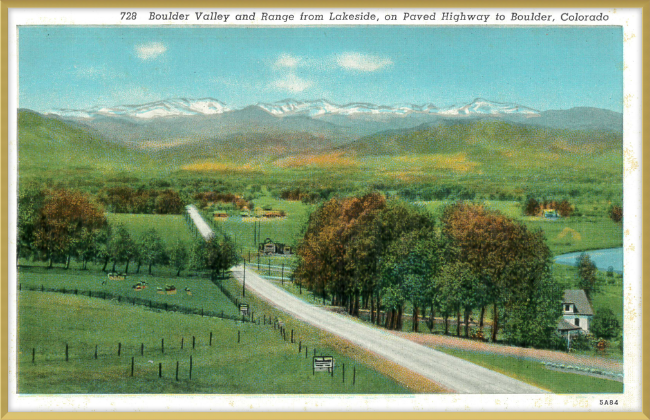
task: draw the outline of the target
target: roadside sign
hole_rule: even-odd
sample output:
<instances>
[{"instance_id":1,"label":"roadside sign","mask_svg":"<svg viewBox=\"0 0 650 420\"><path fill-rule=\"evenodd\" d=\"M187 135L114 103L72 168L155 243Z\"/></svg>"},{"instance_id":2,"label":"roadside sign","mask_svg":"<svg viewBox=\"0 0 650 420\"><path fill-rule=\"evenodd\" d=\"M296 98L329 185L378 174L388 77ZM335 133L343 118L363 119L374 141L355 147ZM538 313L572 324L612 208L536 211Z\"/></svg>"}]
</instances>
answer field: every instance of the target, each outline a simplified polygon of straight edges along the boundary
<instances>
[{"instance_id":1,"label":"roadside sign","mask_svg":"<svg viewBox=\"0 0 650 420\"><path fill-rule=\"evenodd\" d=\"M313 372L331 372L334 368L334 358L330 356L313 356Z\"/></svg>"},{"instance_id":2,"label":"roadside sign","mask_svg":"<svg viewBox=\"0 0 650 420\"><path fill-rule=\"evenodd\" d=\"M248 315L249 311L249 307L248 304L239 304L239 310L241 315Z\"/></svg>"}]
</instances>

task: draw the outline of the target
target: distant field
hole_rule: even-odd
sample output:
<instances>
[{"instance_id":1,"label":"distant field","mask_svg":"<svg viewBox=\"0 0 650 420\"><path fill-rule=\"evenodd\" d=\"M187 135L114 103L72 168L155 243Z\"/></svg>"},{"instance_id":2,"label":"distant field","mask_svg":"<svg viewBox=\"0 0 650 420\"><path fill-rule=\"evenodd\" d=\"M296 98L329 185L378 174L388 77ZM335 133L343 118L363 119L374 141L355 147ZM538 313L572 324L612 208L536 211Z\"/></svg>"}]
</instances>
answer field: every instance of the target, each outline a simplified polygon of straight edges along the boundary
<instances>
[{"instance_id":1,"label":"distant field","mask_svg":"<svg viewBox=\"0 0 650 420\"><path fill-rule=\"evenodd\" d=\"M113 393L138 394L142 393L163 394L185 393L226 394L409 394L409 389L323 344L318 338L310 339L298 328L295 333L309 349L309 355L305 358L305 347L298 353L298 344L283 340L278 331L269 326L169 313L157 313L141 308L94 299L53 293L23 292L19 294L18 392L26 394ZM332 378L329 373L312 373L312 349L317 349L317 355L334 356L337 367ZM65 343L69 345L69 362L65 361ZM342 364L346 367L346 381L342 381ZM192 355L192 377L189 379L189 361ZM356 368L356 384L352 384L352 370ZM134 360L134 376L130 377L132 356ZM117 357L118 343L122 344L121 355ZM163 378L157 377L161 362ZM196 338L196 348L192 350L192 337ZM178 381L175 377L177 361L179 365ZM213 335L212 347L208 344L211 331ZM94 360L95 345L98 349L98 359ZM32 364L32 348L37 353ZM160 349L164 338L164 354ZM144 343L144 355L139 354ZM181 350L181 338L185 344Z\"/></svg>"},{"instance_id":2,"label":"distant field","mask_svg":"<svg viewBox=\"0 0 650 420\"><path fill-rule=\"evenodd\" d=\"M262 208L269 205L273 210L282 210L286 211L286 217L277 219L229 217L224 220L214 220L207 211L201 212L202 215L214 229L218 229L228 234L236 241L239 248L243 248L245 252L257 252L257 246L254 242L255 237L254 230L255 223L259 221L260 231L257 240L258 244L268 238L276 242L284 243L295 247L300 239L302 231L308 220L309 215L316 206L304 204L298 201L279 200L269 196L263 196L254 200L255 208Z\"/></svg>"},{"instance_id":3,"label":"distant field","mask_svg":"<svg viewBox=\"0 0 650 420\"><path fill-rule=\"evenodd\" d=\"M112 226L123 224L133 238L140 238L147 230L154 229L156 230L167 247L171 247L179 240L189 245L193 241L193 237L189 228L182 215L133 214L107 213L107 219Z\"/></svg>"},{"instance_id":4,"label":"distant field","mask_svg":"<svg viewBox=\"0 0 650 420\"><path fill-rule=\"evenodd\" d=\"M622 224L611 221L606 215L605 211L601 206L600 213L593 211L594 205L586 206L585 216L574 216L553 221L543 219L539 217L522 216L521 206L518 202L508 201L499 201L487 200L482 202L487 208L499 211L507 216L523 222L532 230L541 229L545 234L546 242L554 256L572 252L599 249L622 247L623 243L623 237ZM436 214L440 215L445 205L453 204L453 201L426 201L428 202L417 202Z\"/></svg>"}]
</instances>

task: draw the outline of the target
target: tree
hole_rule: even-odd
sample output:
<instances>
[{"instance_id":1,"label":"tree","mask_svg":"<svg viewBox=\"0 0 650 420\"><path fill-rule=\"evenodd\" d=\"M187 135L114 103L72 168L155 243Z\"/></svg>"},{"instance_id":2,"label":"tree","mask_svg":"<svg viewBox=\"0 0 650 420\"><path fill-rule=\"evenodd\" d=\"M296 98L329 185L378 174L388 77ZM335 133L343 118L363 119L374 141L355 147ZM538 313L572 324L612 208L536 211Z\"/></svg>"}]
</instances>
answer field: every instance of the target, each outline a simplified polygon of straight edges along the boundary
<instances>
[{"instance_id":1,"label":"tree","mask_svg":"<svg viewBox=\"0 0 650 420\"><path fill-rule=\"evenodd\" d=\"M535 216L539 213L540 209L540 204L534 197L530 196L529 196L526 201L524 209L524 214L530 216Z\"/></svg>"},{"instance_id":2,"label":"tree","mask_svg":"<svg viewBox=\"0 0 650 420\"><path fill-rule=\"evenodd\" d=\"M538 348L552 348L557 347L556 341L557 321L562 313L561 305L563 294L562 288L555 282L551 276L547 275L538 280L531 296L524 300L518 300L509 305L505 312L503 323L504 327L504 334L507 342L521 346L530 346Z\"/></svg>"},{"instance_id":3,"label":"tree","mask_svg":"<svg viewBox=\"0 0 650 420\"><path fill-rule=\"evenodd\" d=\"M125 273L128 273L129 262L137 256L137 247L135 244L126 228L120 224L117 228L115 232L110 238L108 244L108 253L113 261L113 266L112 271L115 271L116 264L125 264Z\"/></svg>"},{"instance_id":4,"label":"tree","mask_svg":"<svg viewBox=\"0 0 650 420\"><path fill-rule=\"evenodd\" d=\"M442 233L449 246L447 259L469 264L473 273L483 285L487 301L493 304L493 318L492 341L496 341L496 337L499 326L499 307L507 307L520 301L529 299L540 279L549 273L551 255L541 231L529 231L525 225L511 219L496 211L487 210L481 205L459 202L444 209L442 219L443 224Z\"/></svg>"},{"instance_id":5,"label":"tree","mask_svg":"<svg viewBox=\"0 0 650 420\"><path fill-rule=\"evenodd\" d=\"M85 196L78 192L65 190L57 190L48 194L44 201L35 225L34 238L34 247L43 253L48 260L50 268L55 259L66 259L68 266L70 257L75 253L82 242L81 237L83 233L89 234L106 226L107 222L103 212L88 200Z\"/></svg>"},{"instance_id":6,"label":"tree","mask_svg":"<svg viewBox=\"0 0 650 420\"><path fill-rule=\"evenodd\" d=\"M181 240L177 240L174 246L171 248L169 258L170 263L177 271L177 277L180 276L181 271L185 268L189 261L189 256L185 245Z\"/></svg>"},{"instance_id":7,"label":"tree","mask_svg":"<svg viewBox=\"0 0 650 420\"><path fill-rule=\"evenodd\" d=\"M591 298L591 294L598 290L598 286L597 267L591 260L588 254L582 253L576 260L576 266L578 270L577 275L579 288L584 290L588 298Z\"/></svg>"},{"instance_id":8,"label":"tree","mask_svg":"<svg viewBox=\"0 0 650 420\"><path fill-rule=\"evenodd\" d=\"M158 234L157 230L152 228L146 231L140 239L139 246L140 255L144 262L148 264L148 273L151 274L153 264L165 264L167 257L168 257L162 240Z\"/></svg>"},{"instance_id":9,"label":"tree","mask_svg":"<svg viewBox=\"0 0 650 420\"><path fill-rule=\"evenodd\" d=\"M155 200L154 209L155 207L155 213L162 214L180 214L183 210L184 204L180 196L176 191L170 189L164 191L157 196Z\"/></svg>"},{"instance_id":10,"label":"tree","mask_svg":"<svg viewBox=\"0 0 650 420\"><path fill-rule=\"evenodd\" d=\"M617 223L621 222L623 218L623 210L621 206L619 205L612 205L609 210L609 216L611 220Z\"/></svg>"},{"instance_id":11,"label":"tree","mask_svg":"<svg viewBox=\"0 0 650 420\"><path fill-rule=\"evenodd\" d=\"M593 335L599 338L610 340L618 337L621 331L621 328L618 320L611 309L607 308L602 308L594 316L593 320L591 323L590 330Z\"/></svg>"},{"instance_id":12,"label":"tree","mask_svg":"<svg viewBox=\"0 0 650 420\"><path fill-rule=\"evenodd\" d=\"M38 188L20 188L18 194L18 209L17 213L18 219L18 257L23 257L30 256L35 251L34 246L35 232L40 219L43 206L46 199L46 195L44 191Z\"/></svg>"}]
</instances>

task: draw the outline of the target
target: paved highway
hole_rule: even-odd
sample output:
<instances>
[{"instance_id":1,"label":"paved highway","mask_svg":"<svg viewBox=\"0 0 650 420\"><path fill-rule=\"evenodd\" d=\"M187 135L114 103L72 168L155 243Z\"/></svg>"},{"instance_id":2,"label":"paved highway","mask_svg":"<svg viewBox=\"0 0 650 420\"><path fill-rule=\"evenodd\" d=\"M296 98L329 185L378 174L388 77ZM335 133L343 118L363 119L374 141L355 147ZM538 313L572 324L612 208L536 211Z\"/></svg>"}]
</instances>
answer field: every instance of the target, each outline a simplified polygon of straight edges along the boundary
<instances>
[{"instance_id":1,"label":"paved highway","mask_svg":"<svg viewBox=\"0 0 650 420\"><path fill-rule=\"evenodd\" d=\"M430 379L446 388L459 393L484 394L538 394L549 392L466 361L415 343L367 324L360 323L346 317L309 304L272 284L247 268L246 273L246 288L285 312L316 327L329 332ZM244 267L237 266L232 269L234 276L242 283Z\"/></svg>"}]
</instances>

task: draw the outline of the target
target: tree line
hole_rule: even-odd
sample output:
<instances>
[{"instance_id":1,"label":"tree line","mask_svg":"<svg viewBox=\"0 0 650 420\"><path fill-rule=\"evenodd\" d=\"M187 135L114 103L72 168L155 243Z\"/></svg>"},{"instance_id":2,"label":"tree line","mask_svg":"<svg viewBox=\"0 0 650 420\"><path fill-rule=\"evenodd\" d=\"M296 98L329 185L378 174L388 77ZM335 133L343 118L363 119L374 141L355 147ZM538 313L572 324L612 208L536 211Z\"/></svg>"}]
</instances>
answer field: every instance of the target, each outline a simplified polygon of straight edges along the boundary
<instances>
[{"instance_id":1,"label":"tree line","mask_svg":"<svg viewBox=\"0 0 650 420\"><path fill-rule=\"evenodd\" d=\"M130 265L136 264L135 272L139 274L142 264L146 265L150 275L154 266L171 266L177 271L177 277L184 269L209 270L215 273L229 269L237 260L234 243L229 236L215 237L206 242L201 239L189 244L179 241L168 248L156 229L149 229L138 237L133 237L123 225L111 226L108 222L102 208L88 197L78 191L27 189L19 193L18 214L18 257L47 261L50 268L55 264L64 264L67 269L72 259L77 260L85 270L89 261L101 265L104 272L112 262L111 271L119 270L128 274Z\"/></svg>"},{"instance_id":2,"label":"tree line","mask_svg":"<svg viewBox=\"0 0 650 420\"><path fill-rule=\"evenodd\" d=\"M388 200L380 193L370 193L362 196L328 200L312 213L303 239L297 250L299 262L294 274L297 281L337 305L345 306L350 314L358 317L360 309L368 309L372 322L390 329L402 330L405 304L412 306L413 328L417 332L420 318L429 312L428 324L431 329L438 315L444 319L445 333L449 333L449 320L456 318L456 334L460 336L463 323L465 336L469 336L469 318L475 311L479 313L479 327L482 331L487 308L492 310L492 340L496 341L497 333L501 328L504 339L514 344L544 347L553 347L562 340L557 333L557 320L561 313L562 290L550 275L551 254L540 231L530 231L525 225L477 204L458 202L444 208L438 225L434 216L423 208L393 199Z\"/></svg>"}]
</instances>

